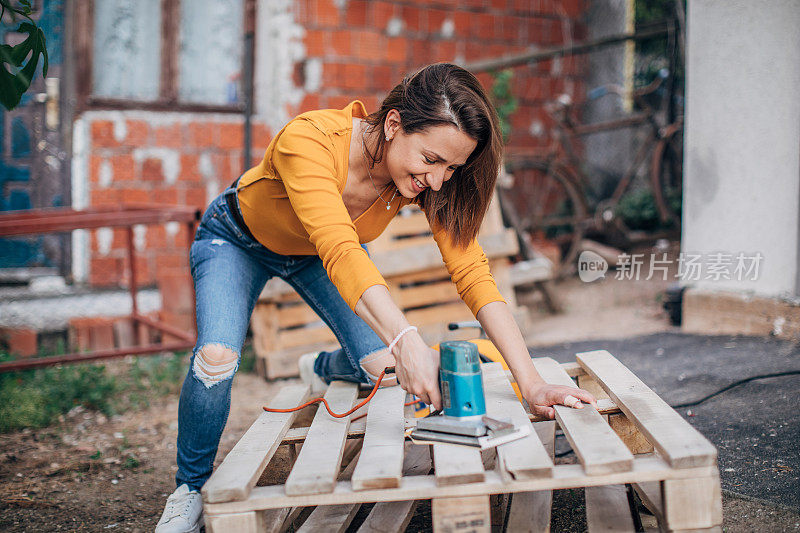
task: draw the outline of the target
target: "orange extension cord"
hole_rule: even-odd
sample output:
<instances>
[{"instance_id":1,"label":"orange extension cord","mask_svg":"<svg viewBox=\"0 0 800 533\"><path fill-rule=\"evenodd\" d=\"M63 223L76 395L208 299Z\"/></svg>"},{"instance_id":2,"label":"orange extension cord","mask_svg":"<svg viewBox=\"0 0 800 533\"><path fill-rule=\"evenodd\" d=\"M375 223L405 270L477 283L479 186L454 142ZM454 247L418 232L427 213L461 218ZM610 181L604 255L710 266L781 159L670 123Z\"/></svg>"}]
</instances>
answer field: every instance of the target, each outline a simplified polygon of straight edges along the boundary
<instances>
[{"instance_id":1,"label":"orange extension cord","mask_svg":"<svg viewBox=\"0 0 800 533\"><path fill-rule=\"evenodd\" d=\"M283 413L295 412L315 403L322 402L329 414L335 418L343 418L350 415L368 403L372 399L380 385L387 372L394 373L394 367L388 367L382 371L369 395L360 403L344 413L336 413L332 411L327 401L322 397L314 398L294 408L283 409L269 408L264 405L263 410L268 412ZM422 400L416 400L403 404L407 406L417 403ZM357 420L365 415L361 415L352 420Z\"/></svg>"}]
</instances>

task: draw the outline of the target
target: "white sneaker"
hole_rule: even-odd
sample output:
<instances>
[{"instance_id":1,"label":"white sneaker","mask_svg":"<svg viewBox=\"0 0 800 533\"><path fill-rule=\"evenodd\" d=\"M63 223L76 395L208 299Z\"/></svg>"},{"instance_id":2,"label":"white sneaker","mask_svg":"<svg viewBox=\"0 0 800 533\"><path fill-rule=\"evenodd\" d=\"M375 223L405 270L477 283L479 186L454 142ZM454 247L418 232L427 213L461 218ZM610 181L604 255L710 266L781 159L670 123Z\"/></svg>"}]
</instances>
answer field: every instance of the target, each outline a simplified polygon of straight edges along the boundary
<instances>
[{"instance_id":1,"label":"white sneaker","mask_svg":"<svg viewBox=\"0 0 800 533\"><path fill-rule=\"evenodd\" d=\"M199 492L189 489L188 485L182 483L168 498L162 515L155 529L155 533L199 533L204 526L202 498Z\"/></svg>"},{"instance_id":2,"label":"white sneaker","mask_svg":"<svg viewBox=\"0 0 800 533\"><path fill-rule=\"evenodd\" d=\"M311 393L314 394L324 392L328 386L322 379L322 378L315 373L314 369L315 359L319 356L319 352L310 352L300 356L298 363L300 376L303 382L311 386Z\"/></svg>"}]
</instances>

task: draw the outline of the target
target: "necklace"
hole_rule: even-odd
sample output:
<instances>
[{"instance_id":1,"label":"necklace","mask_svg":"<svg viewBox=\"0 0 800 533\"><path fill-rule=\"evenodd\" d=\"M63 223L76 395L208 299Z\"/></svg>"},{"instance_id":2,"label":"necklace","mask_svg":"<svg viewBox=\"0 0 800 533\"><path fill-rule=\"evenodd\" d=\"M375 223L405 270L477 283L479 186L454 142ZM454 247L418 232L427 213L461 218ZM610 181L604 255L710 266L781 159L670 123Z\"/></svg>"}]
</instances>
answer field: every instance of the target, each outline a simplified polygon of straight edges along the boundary
<instances>
[{"instance_id":1,"label":"necklace","mask_svg":"<svg viewBox=\"0 0 800 533\"><path fill-rule=\"evenodd\" d=\"M362 133L362 149L363 153L364 153L366 166L369 178L380 200L386 204L386 210L391 210L391 203L395 198L398 192L396 187L394 193L388 202L383 197L380 190L377 187L371 175L369 167L369 163L366 163L366 161L368 158L366 151L365 144L365 140L363 130Z\"/></svg>"}]
</instances>

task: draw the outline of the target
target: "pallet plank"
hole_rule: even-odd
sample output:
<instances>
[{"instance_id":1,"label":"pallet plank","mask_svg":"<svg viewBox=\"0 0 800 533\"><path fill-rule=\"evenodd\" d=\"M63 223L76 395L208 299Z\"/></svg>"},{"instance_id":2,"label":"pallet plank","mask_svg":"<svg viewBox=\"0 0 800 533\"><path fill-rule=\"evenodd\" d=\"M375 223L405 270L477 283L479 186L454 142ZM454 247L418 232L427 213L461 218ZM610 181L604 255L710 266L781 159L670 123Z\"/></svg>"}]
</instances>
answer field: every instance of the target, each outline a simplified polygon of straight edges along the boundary
<instances>
[{"instance_id":1,"label":"pallet plank","mask_svg":"<svg viewBox=\"0 0 800 533\"><path fill-rule=\"evenodd\" d=\"M406 393L400 386L380 388L369 403L363 448L352 478L353 490L399 487L402 478L405 431L404 404Z\"/></svg>"},{"instance_id":2,"label":"pallet plank","mask_svg":"<svg viewBox=\"0 0 800 533\"><path fill-rule=\"evenodd\" d=\"M325 505L371 501L393 501L439 497L453 497L474 495L562 489L566 488L672 479L686 479L712 476L716 471L716 467L703 467L684 469L672 469L661 457L644 455L635 458L633 471L627 472L618 472L587 477L580 464L561 464L555 466L553 477L507 482L495 471L487 471L483 482L441 486L436 483L435 476L416 476L404 478L401 486L395 489L380 489L365 491L353 491L350 482L339 482L331 493L297 496L287 495L283 486L256 486L247 501L237 501L206 505L207 512L215 514L242 512L255 509L266 509L292 506Z\"/></svg>"},{"instance_id":3,"label":"pallet plank","mask_svg":"<svg viewBox=\"0 0 800 533\"><path fill-rule=\"evenodd\" d=\"M379 502L375 505L366 519L359 529L357 533L399 533L406 530L418 503L417 499L404 501ZM432 465L429 446L417 445L409 443L406 448L403 466L403 476L426 475L430 470Z\"/></svg>"},{"instance_id":4,"label":"pallet plank","mask_svg":"<svg viewBox=\"0 0 800 533\"><path fill-rule=\"evenodd\" d=\"M648 439L671 466L679 468L717 465L717 451L713 445L628 369L608 352L603 350L579 353L575 356L579 363L603 388L617 405Z\"/></svg>"},{"instance_id":5,"label":"pallet plank","mask_svg":"<svg viewBox=\"0 0 800 533\"><path fill-rule=\"evenodd\" d=\"M506 531L513 532L548 533L550 529L550 524L552 504L552 491L548 490L530 492L521 492L512 495ZM534 429L550 458L554 458L555 430L555 421L546 421L533 424Z\"/></svg>"},{"instance_id":6,"label":"pallet plank","mask_svg":"<svg viewBox=\"0 0 800 533\"><path fill-rule=\"evenodd\" d=\"M448 444L433 444L433 451L434 471L437 486L452 485L466 483L482 482L486 478L480 452L477 448Z\"/></svg>"},{"instance_id":7,"label":"pallet plank","mask_svg":"<svg viewBox=\"0 0 800 533\"><path fill-rule=\"evenodd\" d=\"M483 533L491 533L491 522L489 496L480 495L476 496L449 498L432 498L432 512L433 532L438 533L454 533L458 532Z\"/></svg>"},{"instance_id":8,"label":"pallet plank","mask_svg":"<svg viewBox=\"0 0 800 533\"><path fill-rule=\"evenodd\" d=\"M273 413L263 412L229 453L202 489L203 500L210 503L246 499L262 471L274 454L298 413ZM309 387L305 385L296 385L282 388L270 402L269 407L284 409L297 406L304 401L309 394Z\"/></svg>"},{"instance_id":9,"label":"pallet plank","mask_svg":"<svg viewBox=\"0 0 800 533\"><path fill-rule=\"evenodd\" d=\"M531 434L521 439L507 443L497 447L497 452L501 474L511 479L552 476L553 462L535 432L531 431ZM517 427L530 426L530 421L508 380L500 363L481 364L487 411L487 415L497 419L509 419Z\"/></svg>"},{"instance_id":10,"label":"pallet plank","mask_svg":"<svg viewBox=\"0 0 800 533\"><path fill-rule=\"evenodd\" d=\"M627 490L623 484L601 486L586 487L585 494L588 533L605 532L636 532L627 496Z\"/></svg>"},{"instance_id":11,"label":"pallet plank","mask_svg":"<svg viewBox=\"0 0 800 533\"><path fill-rule=\"evenodd\" d=\"M633 455L609 426L597 410L586 404L581 410L563 406L554 406L556 418L585 470L588 475L594 475L614 472L629 471L633 465ZM547 383L577 388L572 380L556 361L550 358L537 358L533 360L537 371Z\"/></svg>"},{"instance_id":12,"label":"pallet plank","mask_svg":"<svg viewBox=\"0 0 800 533\"><path fill-rule=\"evenodd\" d=\"M350 417L338 419L330 416L322 406L316 414L294 466L287 479L285 489L286 495L301 495L331 492L335 486L341 462L343 449L350 422ZM328 388L324 396L333 411L341 412L351 408L357 396L358 384L339 381L335 381Z\"/></svg>"}]
</instances>

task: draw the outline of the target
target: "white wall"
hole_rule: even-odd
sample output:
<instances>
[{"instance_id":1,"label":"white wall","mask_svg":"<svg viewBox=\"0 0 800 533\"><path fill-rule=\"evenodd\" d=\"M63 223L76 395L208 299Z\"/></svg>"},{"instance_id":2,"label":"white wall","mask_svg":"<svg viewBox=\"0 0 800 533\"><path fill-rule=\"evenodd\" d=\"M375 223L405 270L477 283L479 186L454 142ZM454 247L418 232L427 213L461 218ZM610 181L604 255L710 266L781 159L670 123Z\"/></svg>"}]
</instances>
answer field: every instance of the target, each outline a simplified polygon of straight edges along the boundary
<instances>
[{"instance_id":1,"label":"white wall","mask_svg":"<svg viewBox=\"0 0 800 533\"><path fill-rule=\"evenodd\" d=\"M686 253L762 253L761 273L756 281L727 280L691 282L694 286L707 289L744 290L767 296L798 295L798 268L800 209L800 0L689 0L688 12L684 206L682 251Z\"/></svg>"}]
</instances>

